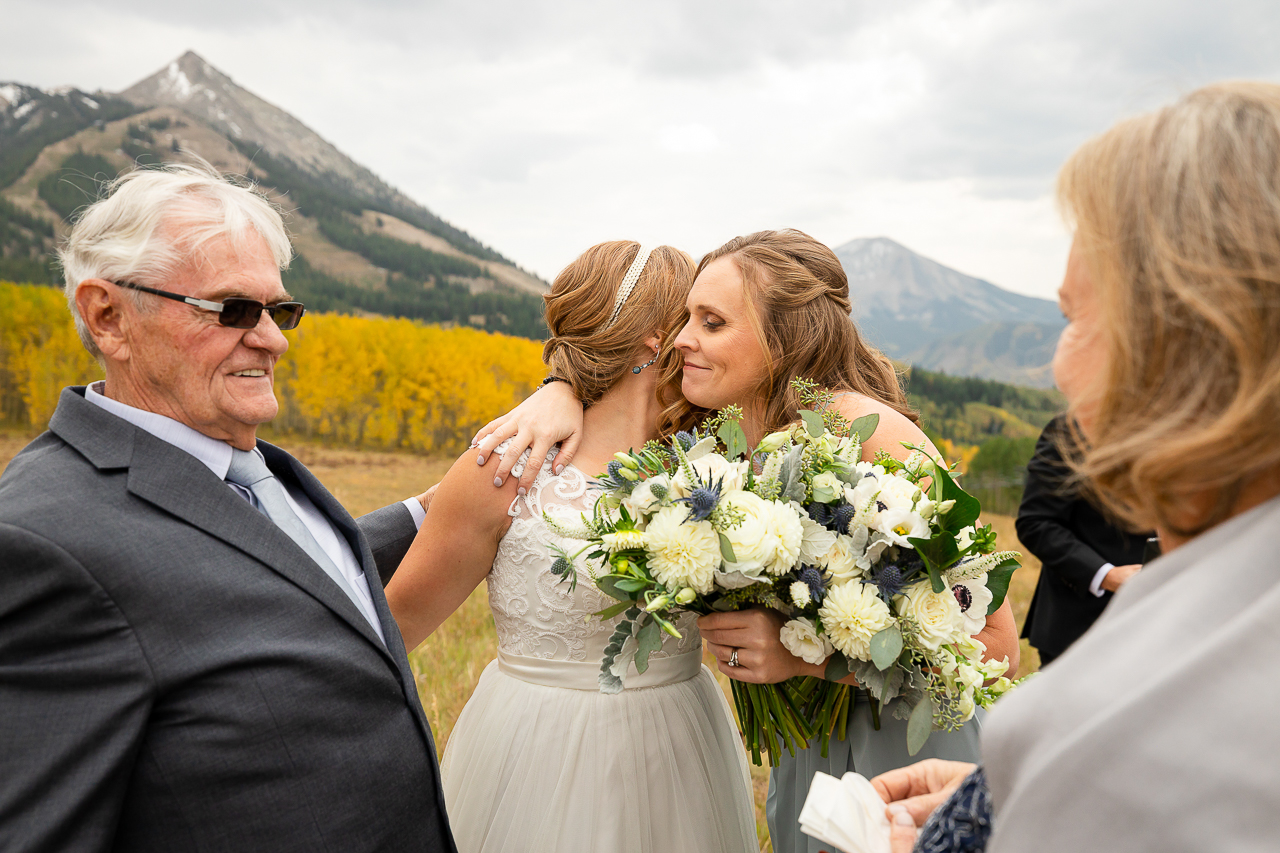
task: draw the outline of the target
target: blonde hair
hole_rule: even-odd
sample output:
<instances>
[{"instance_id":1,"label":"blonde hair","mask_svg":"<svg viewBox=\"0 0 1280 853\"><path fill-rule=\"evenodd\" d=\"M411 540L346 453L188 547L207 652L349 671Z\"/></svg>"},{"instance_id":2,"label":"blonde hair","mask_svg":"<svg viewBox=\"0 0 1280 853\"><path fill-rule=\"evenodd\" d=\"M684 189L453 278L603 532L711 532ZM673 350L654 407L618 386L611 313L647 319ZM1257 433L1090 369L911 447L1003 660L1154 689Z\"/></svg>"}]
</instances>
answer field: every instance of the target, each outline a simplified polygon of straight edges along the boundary
<instances>
[{"instance_id":1,"label":"blonde hair","mask_svg":"<svg viewBox=\"0 0 1280 853\"><path fill-rule=\"evenodd\" d=\"M207 162L200 160L193 164L169 164L159 168L138 169L112 181L104 189L104 197L85 209L79 216L59 253L65 281L64 289L82 344L100 361L102 356L87 330L75 304L75 290L86 279L129 282L168 290L167 283L191 262L194 254L210 241L224 236L238 249L250 232L261 236L281 270L289 264L293 252L279 211L251 185L241 186L224 177ZM137 291L124 291L126 297L141 305Z\"/></svg>"},{"instance_id":2,"label":"blonde hair","mask_svg":"<svg viewBox=\"0 0 1280 853\"><path fill-rule=\"evenodd\" d=\"M610 241L589 248L558 275L545 299L547 324L551 335L544 345L543 359L553 374L568 381L577 397L586 405L597 401L638 363L637 358L645 352L644 341L658 331L661 339L656 361L650 369L657 371L657 399L663 407L658 426L662 436L692 426L699 412L678 393L684 360L673 344L685 320L685 301L693 281L694 262L688 254L666 245L653 249L635 286L612 324L601 330L612 314L619 286L641 247L634 241ZM673 395L671 379L675 379Z\"/></svg>"},{"instance_id":3,"label":"blonde hair","mask_svg":"<svg viewBox=\"0 0 1280 853\"><path fill-rule=\"evenodd\" d=\"M765 433L780 428L798 419L799 401L790 383L794 377L805 377L832 391L852 391L886 404L916 423L919 419L909 404L891 360L864 340L852 319L847 277L833 250L797 229L758 232L732 240L702 258L697 273L719 258L729 258L736 264L744 280L748 318L766 358L767 374L761 377L754 394L765 401L762 427Z\"/></svg>"},{"instance_id":4,"label":"blonde hair","mask_svg":"<svg viewBox=\"0 0 1280 853\"><path fill-rule=\"evenodd\" d=\"M1076 242L1097 289L1109 364L1082 401L1095 408L1087 445L1075 466L1101 505L1138 528L1161 527L1192 536L1226 519L1243 486L1280 462L1280 242L1280 85L1235 81L1206 87L1157 112L1126 120L1079 148L1065 164L1058 180L1059 203L1076 228ZM1188 497L1211 495L1215 504L1204 513L1188 513Z\"/></svg>"}]
</instances>

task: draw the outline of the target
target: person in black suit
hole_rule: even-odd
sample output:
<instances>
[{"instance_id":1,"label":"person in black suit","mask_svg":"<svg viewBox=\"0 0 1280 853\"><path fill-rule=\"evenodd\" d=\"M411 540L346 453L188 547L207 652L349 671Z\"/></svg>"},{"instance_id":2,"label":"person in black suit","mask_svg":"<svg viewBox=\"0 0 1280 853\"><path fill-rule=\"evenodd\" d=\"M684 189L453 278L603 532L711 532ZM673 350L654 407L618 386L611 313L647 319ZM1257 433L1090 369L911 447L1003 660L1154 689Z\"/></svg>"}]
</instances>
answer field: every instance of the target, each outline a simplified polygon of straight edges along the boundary
<instances>
[{"instance_id":1,"label":"person in black suit","mask_svg":"<svg viewBox=\"0 0 1280 853\"><path fill-rule=\"evenodd\" d=\"M1015 523L1019 540L1043 564L1022 633L1039 652L1042 664L1047 664L1062 653L1094 623L1119 587L1141 568L1148 534L1132 534L1110 523L1098 509L1066 484L1068 471L1061 454L1062 443L1069 447L1071 439L1065 414L1052 419L1041 434L1027 468L1025 491Z\"/></svg>"},{"instance_id":2,"label":"person in black suit","mask_svg":"<svg viewBox=\"0 0 1280 853\"><path fill-rule=\"evenodd\" d=\"M279 273L291 254L280 215L264 198L198 166L133 172L79 218L61 254L80 338L105 368L106 381L64 390L47 431L12 460L0 486L0 849L31 851L294 851L456 853L444 807L433 741L401 638L381 590L416 534L414 498L355 521L299 461L255 436L257 426L276 415L272 371L303 311L285 292Z\"/></svg>"}]
</instances>

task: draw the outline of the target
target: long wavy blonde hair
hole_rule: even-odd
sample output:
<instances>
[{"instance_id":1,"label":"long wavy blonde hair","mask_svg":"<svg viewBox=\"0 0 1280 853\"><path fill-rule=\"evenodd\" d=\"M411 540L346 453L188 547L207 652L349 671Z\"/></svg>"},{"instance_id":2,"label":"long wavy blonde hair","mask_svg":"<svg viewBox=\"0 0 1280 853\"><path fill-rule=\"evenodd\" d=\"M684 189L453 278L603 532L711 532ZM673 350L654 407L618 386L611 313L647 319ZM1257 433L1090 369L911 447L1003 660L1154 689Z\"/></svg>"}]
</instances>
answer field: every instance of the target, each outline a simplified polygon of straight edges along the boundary
<instances>
[{"instance_id":1,"label":"long wavy blonde hair","mask_svg":"<svg viewBox=\"0 0 1280 853\"><path fill-rule=\"evenodd\" d=\"M685 302L694 278L694 262L688 254L667 245L653 249L636 284L614 322L606 330L600 328L612 315L618 287L642 247L635 241L611 241L592 246L560 272L544 299L550 336L544 345L543 359L553 374L566 379L585 406L597 401L635 366L650 360L644 341L658 331L660 339L658 358L651 369L657 370L657 398L662 407L658 427L661 436L691 427L702 414L684 399L679 390L684 360L673 344L687 317Z\"/></svg>"},{"instance_id":2,"label":"long wavy blonde hair","mask_svg":"<svg viewBox=\"0 0 1280 853\"><path fill-rule=\"evenodd\" d=\"M1108 363L1081 400L1094 410L1087 447L1075 465L1101 504L1139 529L1159 526L1190 537L1227 518L1242 488L1259 475L1280 466L1280 176L1280 85L1233 81L1205 87L1156 112L1126 120L1077 149L1061 170L1057 192L1099 296ZM1212 496L1207 512L1188 512L1188 498Z\"/></svg>"}]
</instances>

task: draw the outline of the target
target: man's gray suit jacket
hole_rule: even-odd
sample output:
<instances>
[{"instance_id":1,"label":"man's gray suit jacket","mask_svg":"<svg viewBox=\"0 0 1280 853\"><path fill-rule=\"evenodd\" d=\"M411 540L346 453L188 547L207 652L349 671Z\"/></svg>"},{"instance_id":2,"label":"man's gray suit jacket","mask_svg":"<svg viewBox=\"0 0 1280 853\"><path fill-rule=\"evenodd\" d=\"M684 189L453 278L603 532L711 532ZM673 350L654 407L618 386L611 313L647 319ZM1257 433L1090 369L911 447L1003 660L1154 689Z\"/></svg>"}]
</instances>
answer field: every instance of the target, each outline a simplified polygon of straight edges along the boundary
<instances>
[{"instance_id":1,"label":"man's gray suit jacket","mask_svg":"<svg viewBox=\"0 0 1280 853\"><path fill-rule=\"evenodd\" d=\"M385 646L350 599L293 541L193 457L84 400L82 388L65 389L47 432L16 456L0 480L0 849L31 851L453 851L432 740L400 637L378 582L369 586L386 638ZM258 442L269 466L284 482L300 487L347 539L370 579L388 578L414 536L412 517L398 504L356 522L300 463L271 444Z\"/></svg>"}]
</instances>

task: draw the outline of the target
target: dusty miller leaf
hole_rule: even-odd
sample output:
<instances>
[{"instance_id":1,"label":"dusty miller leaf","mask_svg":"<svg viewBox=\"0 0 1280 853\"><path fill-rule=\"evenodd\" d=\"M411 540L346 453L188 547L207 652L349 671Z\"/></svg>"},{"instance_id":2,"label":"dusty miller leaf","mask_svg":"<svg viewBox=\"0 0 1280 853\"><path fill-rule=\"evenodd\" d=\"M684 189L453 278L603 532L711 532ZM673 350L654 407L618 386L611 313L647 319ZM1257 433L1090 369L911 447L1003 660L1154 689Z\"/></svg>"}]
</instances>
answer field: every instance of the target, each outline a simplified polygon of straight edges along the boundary
<instances>
[{"instance_id":1,"label":"dusty miller leaf","mask_svg":"<svg viewBox=\"0 0 1280 853\"><path fill-rule=\"evenodd\" d=\"M644 673L647 668L650 654L660 648L662 643L662 633L658 622L654 619L650 618L636 634L637 646L634 660L638 673Z\"/></svg>"}]
</instances>

